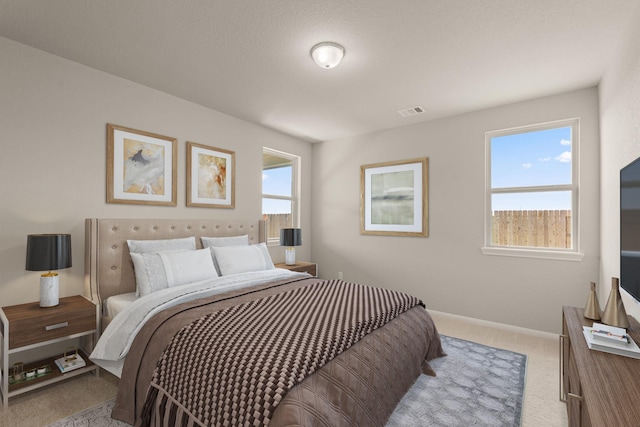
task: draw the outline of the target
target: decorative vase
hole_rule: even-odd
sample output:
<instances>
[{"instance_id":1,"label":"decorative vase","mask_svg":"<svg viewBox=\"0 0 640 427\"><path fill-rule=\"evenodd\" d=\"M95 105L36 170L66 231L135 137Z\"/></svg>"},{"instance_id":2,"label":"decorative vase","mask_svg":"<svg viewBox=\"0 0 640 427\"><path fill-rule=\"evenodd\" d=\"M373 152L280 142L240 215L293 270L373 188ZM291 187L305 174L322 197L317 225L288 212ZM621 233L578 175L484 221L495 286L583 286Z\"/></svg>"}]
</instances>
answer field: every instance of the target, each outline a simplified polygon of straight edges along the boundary
<instances>
[{"instance_id":1,"label":"decorative vase","mask_svg":"<svg viewBox=\"0 0 640 427\"><path fill-rule=\"evenodd\" d=\"M584 317L588 319L595 320L600 320L601 318L600 307L596 291L596 284L593 282L590 283L591 288L588 299L585 308L584 313Z\"/></svg>"},{"instance_id":2,"label":"decorative vase","mask_svg":"<svg viewBox=\"0 0 640 427\"><path fill-rule=\"evenodd\" d=\"M612 279L612 288L604 311L602 314L602 323L612 326L623 328L628 328L630 325L619 290L619 279L614 277Z\"/></svg>"}]
</instances>

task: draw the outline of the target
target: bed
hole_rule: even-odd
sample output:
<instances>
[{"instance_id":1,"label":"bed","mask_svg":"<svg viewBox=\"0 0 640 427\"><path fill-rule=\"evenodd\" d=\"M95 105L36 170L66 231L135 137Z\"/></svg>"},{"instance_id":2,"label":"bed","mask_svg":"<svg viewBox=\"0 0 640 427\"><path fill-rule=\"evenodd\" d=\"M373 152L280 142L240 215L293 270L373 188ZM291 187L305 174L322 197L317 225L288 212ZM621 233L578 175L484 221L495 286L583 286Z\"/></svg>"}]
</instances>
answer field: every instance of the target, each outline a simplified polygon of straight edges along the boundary
<instances>
[{"instance_id":1,"label":"bed","mask_svg":"<svg viewBox=\"0 0 640 427\"><path fill-rule=\"evenodd\" d=\"M264 261L265 221L158 219L86 219L86 290L100 306L100 337L91 356L93 361L120 378L116 402L111 416L130 424L153 425L383 426L399 401L421 373L435 375L428 361L444 355L437 330L422 301L402 293L335 280L325 280L273 267L269 257ZM208 253L220 277L198 278L200 268L183 268L166 275L180 285L149 291L140 274L142 265L151 271L152 261L172 262L180 257L201 258ZM196 247L188 251L162 251L131 255L128 242L175 241L194 238ZM223 248L203 249L202 238L221 242ZM247 241L242 247L229 242L241 237ZM192 276L199 279L185 285ZM244 268L253 264L266 267Z\"/></svg>"}]
</instances>

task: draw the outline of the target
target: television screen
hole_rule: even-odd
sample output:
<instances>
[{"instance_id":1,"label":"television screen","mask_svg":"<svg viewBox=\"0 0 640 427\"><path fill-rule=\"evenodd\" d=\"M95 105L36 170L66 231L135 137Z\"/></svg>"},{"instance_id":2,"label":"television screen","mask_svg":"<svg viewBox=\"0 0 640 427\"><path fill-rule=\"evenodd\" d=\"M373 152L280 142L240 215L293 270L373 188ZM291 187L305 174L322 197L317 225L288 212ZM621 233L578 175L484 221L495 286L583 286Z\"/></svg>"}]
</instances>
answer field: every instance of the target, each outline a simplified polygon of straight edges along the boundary
<instances>
[{"instance_id":1,"label":"television screen","mask_svg":"<svg viewBox=\"0 0 640 427\"><path fill-rule=\"evenodd\" d=\"M620 286L640 302L640 158L621 169L620 176Z\"/></svg>"}]
</instances>

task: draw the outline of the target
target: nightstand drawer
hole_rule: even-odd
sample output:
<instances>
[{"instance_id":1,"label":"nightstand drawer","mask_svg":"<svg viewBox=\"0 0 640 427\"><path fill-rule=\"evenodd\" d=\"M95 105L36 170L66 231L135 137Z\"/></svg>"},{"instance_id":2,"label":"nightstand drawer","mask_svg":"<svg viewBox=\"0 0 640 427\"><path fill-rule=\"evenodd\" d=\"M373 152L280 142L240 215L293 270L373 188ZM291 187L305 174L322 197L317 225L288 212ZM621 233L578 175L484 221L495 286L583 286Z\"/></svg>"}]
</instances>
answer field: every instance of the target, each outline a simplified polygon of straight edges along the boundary
<instances>
[{"instance_id":1,"label":"nightstand drawer","mask_svg":"<svg viewBox=\"0 0 640 427\"><path fill-rule=\"evenodd\" d=\"M4 308L5 313L9 321L9 349L12 349L84 332L96 330L96 306L88 300L79 296L62 298L58 307L40 308L38 303L25 304Z\"/></svg>"},{"instance_id":2,"label":"nightstand drawer","mask_svg":"<svg viewBox=\"0 0 640 427\"><path fill-rule=\"evenodd\" d=\"M274 267L287 269L291 271L302 272L306 272L313 276L317 277L317 263L306 262L304 261L300 261L293 265L288 265L284 263L276 263Z\"/></svg>"},{"instance_id":3,"label":"nightstand drawer","mask_svg":"<svg viewBox=\"0 0 640 427\"><path fill-rule=\"evenodd\" d=\"M308 265L299 265L301 266L296 265L289 268L291 271L302 272L306 272L313 276L316 276L316 264L310 264Z\"/></svg>"}]
</instances>

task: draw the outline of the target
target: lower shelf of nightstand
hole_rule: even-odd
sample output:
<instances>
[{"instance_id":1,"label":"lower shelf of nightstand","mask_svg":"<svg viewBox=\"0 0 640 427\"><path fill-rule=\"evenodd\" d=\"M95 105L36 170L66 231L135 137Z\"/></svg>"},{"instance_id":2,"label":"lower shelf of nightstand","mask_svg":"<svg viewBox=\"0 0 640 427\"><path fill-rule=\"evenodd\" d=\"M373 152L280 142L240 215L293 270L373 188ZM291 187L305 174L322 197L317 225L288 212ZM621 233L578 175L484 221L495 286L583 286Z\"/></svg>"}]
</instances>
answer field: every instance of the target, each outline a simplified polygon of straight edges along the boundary
<instances>
[{"instance_id":1,"label":"lower shelf of nightstand","mask_svg":"<svg viewBox=\"0 0 640 427\"><path fill-rule=\"evenodd\" d=\"M47 374L28 380L12 384L9 384L7 396L10 397L34 390L41 387L51 384L92 371L96 371L99 367L93 363L83 351L79 350L80 354L86 363L86 366L63 373L59 369L54 361L64 355L60 355L27 364L23 367L23 372L27 372L41 367L48 366L50 370Z\"/></svg>"}]
</instances>

